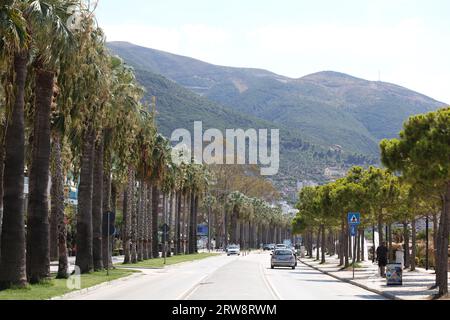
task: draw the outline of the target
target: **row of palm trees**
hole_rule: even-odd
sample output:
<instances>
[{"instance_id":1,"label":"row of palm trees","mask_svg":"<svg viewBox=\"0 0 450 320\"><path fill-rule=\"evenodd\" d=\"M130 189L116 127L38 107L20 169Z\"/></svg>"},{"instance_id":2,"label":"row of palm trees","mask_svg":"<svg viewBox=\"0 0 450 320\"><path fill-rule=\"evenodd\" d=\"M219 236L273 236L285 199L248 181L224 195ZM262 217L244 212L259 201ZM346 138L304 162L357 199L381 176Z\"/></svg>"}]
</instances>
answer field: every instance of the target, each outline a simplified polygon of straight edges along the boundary
<instances>
[{"instance_id":1,"label":"row of palm trees","mask_svg":"<svg viewBox=\"0 0 450 320\"><path fill-rule=\"evenodd\" d=\"M338 254L342 266L347 267L351 257L357 261L364 260L364 236L366 230L378 230L379 243L386 242L392 254L392 232L395 225L401 225L403 230L404 254L405 266L415 271L416 265L416 220L421 219L433 219L433 243L436 274L436 285L439 289L439 295L448 294L448 256L450 209L450 165L448 161L450 154L449 131L450 133L450 108L411 117L405 124L399 139L385 140L381 141L382 160L387 169L374 167L364 168L355 166L348 172L346 177L322 186L301 189L297 206L299 212L293 222L294 231L303 235L309 256L313 256L313 244L316 243L316 258L325 264L326 253L331 255ZM361 212L361 223L357 229L355 239L352 243L347 216L348 212Z\"/></svg>"},{"instance_id":2,"label":"row of palm trees","mask_svg":"<svg viewBox=\"0 0 450 320\"><path fill-rule=\"evenodd\" d=\"M78 178L78 202L76 222L76 264L83 273L102 269L108 261L107 241L102 233L102 212L116 211L117 195L124 189L124 209L126 262L158 256L158 210L161 191L165 196L177 192L193 199L191 212L195 214L200 194L206 183L203 166L188 163L177 167L171 162L169 141L157 133L154 116L149 107L142 104L143 90L137 83L132 70L117 57L110 55L105 46L104 36L91 14L77 1L48 0L44 1L3 1L0 8L0 30L2 126L0 150L3 194L0 198L3 202L0 255L0 283L2 287L23 286L28 282L35 283L50 276L50 252L59 259L58 277L68 277L67 233L64 215L64 183L69 173ZM78 26L65 25L75 3L84 15ZM189 252L196 251L195 216L189 229L191 233ZM24 176L26 172L29 178L29 190L26 217L24 210ZM51 187L49 208L49 182Z\"/></svg>"},{"instance_id":3,"label":"row of palm trees","mask_svg":"<svg viewBox=\"0 0 450 320\"><path fill-rule=\"evenodd\" d=\"M259 248L261 243L280 243L285 240L292 239L291 227L292 217L283 213L280 207L273 205L259 198L249 197L239 191L234 191L227 196L225 205L230 212L230 242L234 244L239 244L241 248L245 249L250 248Z\"/></svg>"}]
</instances>

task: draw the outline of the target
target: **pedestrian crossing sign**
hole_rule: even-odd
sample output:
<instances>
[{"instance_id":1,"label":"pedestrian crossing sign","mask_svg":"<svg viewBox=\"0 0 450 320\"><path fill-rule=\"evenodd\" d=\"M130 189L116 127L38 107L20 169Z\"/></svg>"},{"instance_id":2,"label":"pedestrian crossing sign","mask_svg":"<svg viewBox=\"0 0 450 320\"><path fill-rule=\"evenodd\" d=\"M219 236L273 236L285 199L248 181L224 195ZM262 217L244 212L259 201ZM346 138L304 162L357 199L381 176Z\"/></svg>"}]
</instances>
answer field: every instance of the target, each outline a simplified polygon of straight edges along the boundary
<instances>
[{"instance_id":1,"label":"pedestrian crossing sign","mask_svg":"<svg viewBox=\"0 0 450 320\"><path fill-rule=\"evenodd\" d=\"M356 212L349 212L348 215L348 223L351 225L356 225L360 224L360 213Z\"/></svg>"}]
</instances>

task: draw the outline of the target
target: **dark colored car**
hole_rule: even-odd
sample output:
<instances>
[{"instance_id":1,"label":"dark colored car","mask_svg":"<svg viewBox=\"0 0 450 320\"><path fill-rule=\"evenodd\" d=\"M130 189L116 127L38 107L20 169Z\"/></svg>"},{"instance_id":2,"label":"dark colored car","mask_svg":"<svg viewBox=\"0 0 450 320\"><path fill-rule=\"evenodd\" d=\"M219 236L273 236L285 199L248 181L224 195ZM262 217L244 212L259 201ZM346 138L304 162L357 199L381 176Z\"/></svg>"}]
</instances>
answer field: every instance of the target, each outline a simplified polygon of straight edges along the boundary
<instances>
[{"instance_id":1,"label":"dark colored car","mask_svg":"<svg viewBox=\"0 0 450 320\"><path fill-rule=\"evenodd\" d=\"M266 244L263 246L263 250L265 251L269 250L268 251L274 250L275 246L274 244Z\"/></svg>"}]
</instances>

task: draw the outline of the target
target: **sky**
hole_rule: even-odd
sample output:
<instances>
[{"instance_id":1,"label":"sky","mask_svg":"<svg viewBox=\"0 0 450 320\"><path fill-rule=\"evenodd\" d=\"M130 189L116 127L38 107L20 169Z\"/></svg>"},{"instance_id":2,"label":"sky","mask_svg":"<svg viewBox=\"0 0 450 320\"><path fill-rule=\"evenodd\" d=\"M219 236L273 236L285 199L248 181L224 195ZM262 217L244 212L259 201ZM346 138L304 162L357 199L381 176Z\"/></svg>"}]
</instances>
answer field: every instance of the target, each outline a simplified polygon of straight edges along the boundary
<instances>
[{"instance_id":1,"label":"sky","mask_svg":"<svg viewBox=\"0 0 450 320\"><path fill-rule=\"evenodd\" d=\"M262 68L288 77L297 78L316 72L328 70L341 72L369 80L379 80L397 84L427 95L437 100L450 104L450 1L446 0L327 0L150 0L99 0L96 14L99 24L105 31L108 41L127 41L138 45L196 58L213 64L238 67Z\"/></svg>"}]
</instances>

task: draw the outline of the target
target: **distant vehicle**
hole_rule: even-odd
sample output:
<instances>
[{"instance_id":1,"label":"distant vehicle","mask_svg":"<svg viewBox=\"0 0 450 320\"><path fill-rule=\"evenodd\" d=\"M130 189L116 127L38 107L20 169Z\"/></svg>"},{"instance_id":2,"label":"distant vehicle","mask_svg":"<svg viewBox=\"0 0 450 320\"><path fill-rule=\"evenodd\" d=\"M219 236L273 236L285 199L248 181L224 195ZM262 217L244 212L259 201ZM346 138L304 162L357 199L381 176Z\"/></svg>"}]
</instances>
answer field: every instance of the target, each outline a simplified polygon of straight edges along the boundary
<instances>
[{"instance_id":1,"label":"distant vehicle","mask_svg":"<svg viewBox=\"0 0 450 320\"><path fill-rule=\"evenodd\" d=\"M265 244L263 247L263 249L264 251L269 250L269 251L274 250L275 246L275 244Z\"/></svg>"},{"instance_id":2,"label":"distant vehicle","mask_svg":"<svg viewBox=\"0 0 450 320\"><path fill-rule=\"evenodd\" d=\"M234 255L240 255L240 246L236 245L229 245L226 249L227 256Z\"/></svg>"},{"instance_id":3,"label":"distant vehicle","mask_svg":"<svg viewBox=\"0 0 450 320\"><path fill-rule=\"evenodd\" d=\"M288 248L287 245L283 244L277 244L275 247L275 249L287 249Z\"/></svg>"},{"instance_id":4,"label":"distant vehicle","mask_svg":"<svg viewBox=\"0 0 450 320\"><path fill-rule=\"evenodd\" d=\"M271 260L271 269L273 269L276 267L290 267L294 270L297 264L296 258L291 249L277 249L272 253Z\"/></svg>"}]
</instances>

